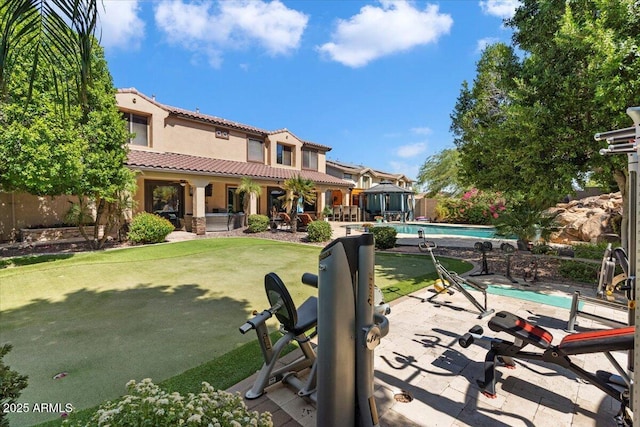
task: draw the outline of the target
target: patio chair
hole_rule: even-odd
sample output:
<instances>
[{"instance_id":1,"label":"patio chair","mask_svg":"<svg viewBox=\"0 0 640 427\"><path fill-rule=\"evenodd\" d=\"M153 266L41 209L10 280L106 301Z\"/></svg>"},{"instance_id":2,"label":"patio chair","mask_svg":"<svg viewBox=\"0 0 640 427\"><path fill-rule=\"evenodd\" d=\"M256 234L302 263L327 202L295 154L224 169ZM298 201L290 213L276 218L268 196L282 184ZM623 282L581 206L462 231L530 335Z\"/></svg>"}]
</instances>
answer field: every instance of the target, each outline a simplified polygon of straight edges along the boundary
<instances>
[{"instance_id":1,"label":"patio chair","mask_svg":"<svg viewBox=\"0 0 640 427\"><path fill-rule=\"evenodd\" d=\"M291 219L289 215L285 212L282 212L279 214L281 222L281 227L286 227L290 228L291 226Z\"/></svg>"},{"instance_id":2,"label":"patio chair","mask_svg":"<svg viewBox=\"0 0 640 427\"><path fill-rule=\"evenodd\" d=\"M338 205L340 206L333 206L333 212L332 219L335 221L341 221L342 219L342 205Z\"/></svg>"},{"instance_id":3,"label":"patio chair","mask_svg":"<svg viewBox=\"0 0 640 427\"><path fill-rule=\"evenodd\" d=\"M298 229L301 230L306 230L309 223L313 222L313 218L308 214L304 213L298 215L298 221L299 219L298 225Z\"/></svg>"},{"instance_id":4,"label":"patio chair","mask_svg":"<svg viewBox=\"0 0 640 427\"><path fill-rule=\"evenodd\" d=\"M358 210L359 210L358 206L354 205L352 205L348 207L348 216L347 221L351 221L353 222L358 221Z\"/></svg>"}]
</instances>

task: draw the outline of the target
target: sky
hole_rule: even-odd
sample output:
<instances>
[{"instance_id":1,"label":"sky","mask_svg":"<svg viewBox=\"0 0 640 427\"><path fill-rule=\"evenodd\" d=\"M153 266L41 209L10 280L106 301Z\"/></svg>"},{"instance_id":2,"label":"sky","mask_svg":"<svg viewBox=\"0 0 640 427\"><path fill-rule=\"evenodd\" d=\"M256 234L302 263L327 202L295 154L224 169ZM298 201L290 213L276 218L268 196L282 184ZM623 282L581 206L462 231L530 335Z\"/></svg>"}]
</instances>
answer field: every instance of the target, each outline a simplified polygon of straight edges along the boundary
<instances>
[{"instance_id":1,"label":"sky","mask_svg":"<svg viewBox=\"0 0 640 427\"><path fill-rule=\"evenodd\" d=\"M223 118L267 130L288 129L300 139L332 147L326 158L416 178L420 167L428 157L454 145L450 130L450 117L464 80L473 83L477 62L485 45L499 41L510 43L512 32L503 25L503 19L512 16L518 0L444 0L439 2L395 0L233 0L211 1L169 0L142 1L126 0L104 0L101 10L99 35L116 87L137 89L161 103Z\"/></svg>"}]
</instances>

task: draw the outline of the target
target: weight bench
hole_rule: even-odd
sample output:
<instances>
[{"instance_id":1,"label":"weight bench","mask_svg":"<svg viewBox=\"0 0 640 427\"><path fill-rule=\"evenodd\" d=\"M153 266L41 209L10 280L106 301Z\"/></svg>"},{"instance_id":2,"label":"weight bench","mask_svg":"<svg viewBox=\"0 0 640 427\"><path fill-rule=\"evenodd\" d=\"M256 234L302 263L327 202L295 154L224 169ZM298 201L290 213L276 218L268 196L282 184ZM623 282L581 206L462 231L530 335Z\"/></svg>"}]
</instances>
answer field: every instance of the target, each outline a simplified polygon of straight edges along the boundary
<instances>
[{"instance_id":1,"label":"weight bench","mask_svg":"<svg viewBox=\"0 0 640 427\"><path fill-rule=\"evenodd\" d=\"M625 414L629 401L628 391L630 378L611 355L612 351L627 351L634 348L635 326L614 329L585 332L568 335L557 345L552 345L553 335L544 328L535 325L520 317L502 310L489 320L488 325L492 331L506 333L515 338L513 342L497 339L491 339L491 348L486 355L484 365L484 381L477 381L485 397L496 398L495 372L496 364L500 360L507 368L515 369L514 359L520 359L547 362L566 368L581 378L592 384L621 403L621 413ZM620 384L612 384L599 372L594 374L585 370L572 362L570 355L604 353L627 384L627 390L621 390ZM463 337L458 341L465 348L473 342L473 338ZM528 344L543 350L542 352L522 351ZM483 329L477 326L465 335L476 336Z\"/></svg>"}]
</instances>

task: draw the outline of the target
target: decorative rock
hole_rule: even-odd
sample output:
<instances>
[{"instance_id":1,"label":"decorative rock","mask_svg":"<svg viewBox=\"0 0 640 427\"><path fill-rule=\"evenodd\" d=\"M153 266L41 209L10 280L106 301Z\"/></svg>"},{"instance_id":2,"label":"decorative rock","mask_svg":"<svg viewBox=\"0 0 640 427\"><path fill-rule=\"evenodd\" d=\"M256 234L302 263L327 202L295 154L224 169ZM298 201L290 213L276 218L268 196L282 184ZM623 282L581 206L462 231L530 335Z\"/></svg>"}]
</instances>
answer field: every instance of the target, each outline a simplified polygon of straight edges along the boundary
<instances>
[{"instance_id":1,"label":"decorative rock","mask_svg":"<svg viewBox=\"0 0 640 427\"><path fill-rule=\"evenodd\" d=\"M551 235L551 243L567 243L573 241L596 242L600 240L602 235L608 235L607 239L611 239L612 230L609 221L611 217L622 213L622 197L619 193L604 194L597 196L593 196L578 200L573 200L567 203L560 203L548 210L549 213L556 214L556 222L559 227L559 231Z\"/></svg>"}]
</instances>

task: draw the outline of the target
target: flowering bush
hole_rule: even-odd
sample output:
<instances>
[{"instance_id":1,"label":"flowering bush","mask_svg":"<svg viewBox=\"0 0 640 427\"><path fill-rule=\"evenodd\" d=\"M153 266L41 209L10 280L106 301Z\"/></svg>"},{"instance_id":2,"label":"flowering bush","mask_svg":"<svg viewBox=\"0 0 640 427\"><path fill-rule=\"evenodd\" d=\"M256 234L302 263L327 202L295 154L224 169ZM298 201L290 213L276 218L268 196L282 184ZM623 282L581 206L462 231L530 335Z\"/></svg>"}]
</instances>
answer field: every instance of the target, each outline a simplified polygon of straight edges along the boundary
<instances>
[{"instance_id":1,"label":"flowering bush","mask_svg":"<svg viewBox=\"0 0 640 427\"><path fill-rule=\"evenodd\" d=\"M469 224L486 225L491 224L494 220L499 218L502 213L506 208L504 202L500 193L486 192L473 188L459 198L444 198L439 200L436 209L439 221L446 222Z\"/></svg>"},{"instance_id":2,"label":"flowering bush","mask_svg":"<svg viewBox=\"0 0 640 427\"><path fill-rule=\"evenodd\" d=\"M273 426L270 413L266 412L261 414L256 411L249 411L239 393L233 394L216 390L206 382L202 382L202 391L196 395L189 393L185 398L176 392L170 394L162 390L149 379L145 379L138 383L132 380L126 384L129 394L114 402L108 402L102 405L87 424L73 424L71 420L65 420L64 425L79 426L152 426L156 427L167 426L198 426L227 427L256 426L260 427Z\"/></svg>"}]
</instances>

